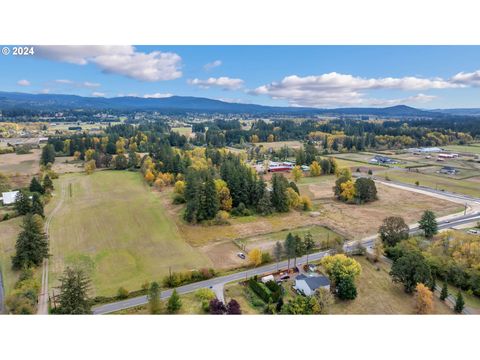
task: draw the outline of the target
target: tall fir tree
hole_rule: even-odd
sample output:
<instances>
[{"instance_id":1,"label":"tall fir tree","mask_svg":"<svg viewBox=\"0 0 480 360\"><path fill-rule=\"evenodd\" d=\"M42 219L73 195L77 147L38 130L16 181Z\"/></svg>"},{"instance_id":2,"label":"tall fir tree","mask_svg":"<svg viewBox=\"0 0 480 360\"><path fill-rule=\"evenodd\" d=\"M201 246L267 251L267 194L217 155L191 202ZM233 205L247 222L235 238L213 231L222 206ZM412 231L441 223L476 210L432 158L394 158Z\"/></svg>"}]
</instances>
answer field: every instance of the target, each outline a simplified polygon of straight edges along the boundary
<instances>
[{"instance_id":1,"label":"tall fir tree","mask_svg":"<svg viewBox=\"0 0 480 360\"><path fill-rule=\"evenodd\" d=\"M55 160L55 150L52 144L47 144L47 145L43 147L41 157L40 163L43 165L46 165L50 163L53 164Z\"/></svg>"},{"instance_id":2,"label":"tall fir tree","mask_svg":"<svg viewBox=\"0 0 480 360\"><path fill-rule=\"evenodd\" d=\"M44 178L43 183L43 187L46 191L50 190L50 191L54 189L53 183L49 175L47 174Z\"/></svg>"},{"instance_id":3,"label":"tall fir tree","mask_svg":"<svg viewBox=\"0 0 480 360\"><path fill-rule=\"evenodd\" d=\"M440 300L445 301L445 300L448 296L449 295L448 290L448 286L447 282L444 282L441 291L440 296Z\"/></svg>"},{"instance_id":4,"label":"tall fir tree","mask_svg":"<svg viewBox=\"0 0 480 360\"><path fill-rule=\"evenodd\" d=\"M459 290L456 297L456 302L454 308L455 313L459 313L458 314L462 313L463 310L465 306L465 304L462 293Z\"/></svg>"},{"instance_id":5,"label":"tall fir tree","mask_svg":"<svg viewBox=\"0 0 480 360\"><path fill-rule=\"evenodd\" d=\"M15 207L16 211L21 215L25 215L31 211L31 202L28 194L24 189L20 190L16 196Z\"/></svg>"},{"instance_id":6,"label":"tall fir tree","mask_svg":"<svg viewBox=\"0 0 480 360\"><path fill-rule=\"evenodd\" d=\"M38 193L34 193L32 197L32 203L31 212L34 214L40 215L43 219L44 217L44 206L41 197Z\"/></svg>"},{"instance_id":7,"label":"tall fir tree","mask_svg":"<svg viewBox=\"0 0 480 360\"><path fill-rule=\"evenodd\" d=\"M206 180L202 187L202 194L200 202L200 214L201 214L200 218L203 220L209 220L214 219L219 209L219 201L215 183L212 176L209 175Z\"/></svg>"},{"instance_id":8,"label":"tall fir tree","mask_svg":"<svg viewBox=\"0 0 480 360\"><path fill-rule=\"evenodd\" d=\"M60 279L60 284L59 306L57 310L60 314L69 314L73 315L86 314L91 314L91 302L88 296L90 281L89 279L83 271L79 269L72 269L67 267Z\"/></svg>"},{"instance_id":9,"label":"tall fir tree","mask_svg":"<svg viewBox=\"0 0 480 360\"><path fill-rule=\"evenodd\" d=\"M281 212L288 212L289 210L288 197L287 199L286 191L289 186L288 180L282 175L274 174L272 178L272 187L271 200L272 204L276 211Z\"/></svg>"},{"instance_id":10,"label":"tall fir tree","mask_svg":"<svg viewBox=\"0 0 480 360\"><path fill-rule=\"evenodd\" d=\"M16 270L32 266L39 266L48 255L48 243L47 238L42 228L44 224L40 216L29 213L23 218L22 230L18 236L15 248L16 252L12 259L12 266Z\"/></svg>"},{"instance_id":11,"label":"tall fir tree","mask_svg":"<svg viewBox=\"0 0 480 360\"><path fill-rule=\"evenodd\" d=\"M44 194L45 190L43 186L41 184L36 177L33 177L30 183L30 184L29 188L30 192L36 192L40 194Z\"/></svg>"},{"instance_id":12,"label":"tall fir tree","mask_svg":"<svg viewBox=\"0 0 480 360\"><path fill-rule=\"evenodd\" d=\"M438 233L438 226L435 215L432 211L428 210L426 210L423 214L421 219L419 222L419 229L423 230L425 235L425 237L430 238L434 236L434 235Z\"/></svg>"}]
</instances>

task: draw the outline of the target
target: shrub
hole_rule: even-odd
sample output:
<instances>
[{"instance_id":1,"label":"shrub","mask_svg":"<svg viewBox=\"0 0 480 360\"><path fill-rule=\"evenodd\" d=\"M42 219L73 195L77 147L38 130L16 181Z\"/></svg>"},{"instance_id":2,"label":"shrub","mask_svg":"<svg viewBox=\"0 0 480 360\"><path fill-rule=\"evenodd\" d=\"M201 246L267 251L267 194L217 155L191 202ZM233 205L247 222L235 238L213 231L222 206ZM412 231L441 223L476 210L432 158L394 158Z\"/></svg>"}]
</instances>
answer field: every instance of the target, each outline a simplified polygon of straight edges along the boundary
<instances>
[{"instance_id":1,"label":"shrub","mask_svg":"<svg viewBox=\"0 0 480 360\"><path fill-rule=\"evenodd\" d=\"M229 223L228 220L230 216L230 215L227 211L221 210L217 212L215 219L215 224L220 225Z\"/></svg>"},{"instance_id":2,"label":"shrub","mask_svg":"<svg viewBox=\"0 0 480 360\"><path fill-rule=\"evenodd\" d=\"M124 299L128 298L129 294L129 291L123 287L120 287L117 292L117 298L120 299Z\"/></svg>"},{"instance_id":3,"label":"shrub","mask_svg":"<svg viewBox=\"0 0 480 360\"><path fill-rule=\"evenodd\" d=\"M175 204L176 205L185 203L186 201L183 195L177 194L176 193L173 197L173 204Z\"/></svg>"},{"instance_id":4,"label":"shrub","mask_svg":"<svg viewBox=\"0 0 480 360\"><path fill-rule=\"evenodd\" d=\"M269 303L271 300L271 294L272 296L270 289L264 284L257 281L253 278L250 278L248 282L249 286L264 302Z\"/></svg>"},{"instance_id":5,"label":"shrub","mask_svg":"<svg viewBox=\"0 0 480 360\"><path fill-rule=\"evenodd\" d=\"M261 259L261 263L263 264L271 262L272 260L270 253L266 252L262 252Z\"/></svg>"},{"instance_id":6,"label":"shrub","mask_svg":"<svg viewBox=\"0 0 480 360\"><path fill-rule=\"evenodd\" d=\"M170 275L165 276L162 281L162 285L165 287L172 288L177 287L181 285L199 281L209 279L216 275L213 269L202 268L204 269L184 272L174 272Z\"/></svg>"}]
</instances>

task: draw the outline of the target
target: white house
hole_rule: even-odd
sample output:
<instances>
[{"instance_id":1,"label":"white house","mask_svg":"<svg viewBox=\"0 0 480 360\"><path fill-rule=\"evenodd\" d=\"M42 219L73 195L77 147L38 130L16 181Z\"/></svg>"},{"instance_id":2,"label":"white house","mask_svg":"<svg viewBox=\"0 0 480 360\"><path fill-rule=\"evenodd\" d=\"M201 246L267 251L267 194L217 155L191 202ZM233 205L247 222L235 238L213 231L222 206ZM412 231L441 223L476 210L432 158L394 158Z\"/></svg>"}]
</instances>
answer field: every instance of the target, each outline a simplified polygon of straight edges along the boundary
<instances>
[{"instance_id":1,"label":"white house","mask_svg":"<svg viewBox=\"0 0 480 360\"><path fill-rule=\"evenodd\" d=\"M263 277L262 276L261 281L264 283L266 283L270 281L274 281L274 276L272 275L268 275Z\"/></svg>"},{"instance_id":2,"label":"white house","mask_svg":"<svg viewBox=\"0 0 480 360\"><path fill-rule=\"evenodd\" d=\"M15 203L16 201L16 197L19 192L20 191L11 191L9 192L4 192L3 191L1 200L3 201L3 205L10 205Z\"/></svg>"},{"instance_id":3,"label":"white house","mask_svg":"<svg viewBox=\"0 0 480 360\"><path fill-rule=\"evenodd\" d=\"M328 290L330 289L330 283L329 279L325 276L321 275L307 275L301 274L296 277L295 282L294 288L302 292L307 296L312 296L318 288L324 288Z\"/></svg>"}]
</instances>

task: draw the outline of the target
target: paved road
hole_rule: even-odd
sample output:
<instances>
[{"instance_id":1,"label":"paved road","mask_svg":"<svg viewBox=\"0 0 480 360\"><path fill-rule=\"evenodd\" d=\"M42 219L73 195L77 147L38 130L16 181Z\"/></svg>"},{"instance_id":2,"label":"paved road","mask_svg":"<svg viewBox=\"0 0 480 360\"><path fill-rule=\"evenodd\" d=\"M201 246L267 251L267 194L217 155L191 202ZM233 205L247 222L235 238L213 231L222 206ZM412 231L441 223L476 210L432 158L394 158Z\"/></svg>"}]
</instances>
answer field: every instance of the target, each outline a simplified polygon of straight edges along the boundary
<instances>
[{"instance_id":1,"label":"paved road","mask_svg":"<svg viewBox=\"0 0 480 360\"><path fill-rule=\"evenodd\" d=\"M202 288L213 288L224 285L231 282L238 281L257 275L261 275L277 271L277 264L274 263L253 269L246 270L223 276L182 286L177 288L178 294L184 294L192 292ZM147 295L125 300L99 306L93 309L93 314L97 315L110 313L137 306L143 305L148 302ZM449 220L449 222L439 223L439 229L444 229L459 225L476 220L480 220L480 214L471 214L457 217L456 220ZM330 253L330 250L313 253L309 255L309 261L319 260ZM373 246L376 235L362 239L362 245L369 247ZM354 250L357 245L357 241L350 241L343 246L346 252ZM172 294L172 289L161 292L161 299L166 299ZM278 270L287 270L287 259L278 264ZM307 257L305 256L297 259L297 265L302 265L306 263ZM418 227L411 227L411 233L418 232Z\"/></svg>"}]
</instances>

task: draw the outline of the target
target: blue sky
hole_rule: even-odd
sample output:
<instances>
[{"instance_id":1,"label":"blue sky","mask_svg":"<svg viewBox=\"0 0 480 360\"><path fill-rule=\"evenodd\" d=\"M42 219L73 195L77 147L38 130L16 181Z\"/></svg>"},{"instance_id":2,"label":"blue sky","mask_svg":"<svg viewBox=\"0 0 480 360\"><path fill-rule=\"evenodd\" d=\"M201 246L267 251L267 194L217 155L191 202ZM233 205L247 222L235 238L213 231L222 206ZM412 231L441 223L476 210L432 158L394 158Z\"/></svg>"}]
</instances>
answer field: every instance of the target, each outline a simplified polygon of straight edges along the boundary
<instances>
[{"instance_id":1,"label":"blue sky","mask_svg":"<svg viewBox=\"0 0 480 360\"><path fill-rule=\"evenodd\" d=\"M160 97L174 95L200 96L229 101L288 106L338 107L347 106L385 106L404 104L424 108L480 107L480 47L448 46L163 46L79 46L73 47L35 46L35 56L0 56L0 90L36 93L59 93L109 97L129 95L143 97Z\"/></svg>"}]
</instances>

